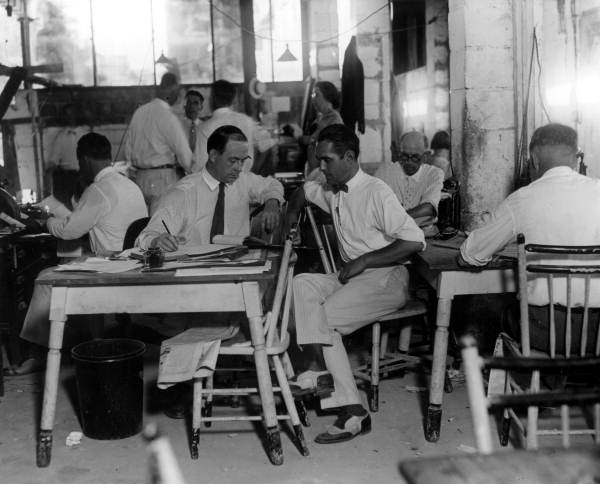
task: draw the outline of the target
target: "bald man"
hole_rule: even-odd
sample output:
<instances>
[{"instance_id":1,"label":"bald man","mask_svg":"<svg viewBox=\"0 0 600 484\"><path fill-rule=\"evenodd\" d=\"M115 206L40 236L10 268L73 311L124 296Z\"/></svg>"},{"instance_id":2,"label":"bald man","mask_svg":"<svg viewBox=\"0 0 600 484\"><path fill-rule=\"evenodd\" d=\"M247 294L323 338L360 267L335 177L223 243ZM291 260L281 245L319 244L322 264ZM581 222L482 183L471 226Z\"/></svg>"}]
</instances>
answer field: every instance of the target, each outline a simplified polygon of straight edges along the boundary
<instances>
[{"instance_id":1,"label":"bald man","mask_svg":"<svg viewBox=\"0 0 600 484\"><path fill-rule=\"evenodd\" d=\"M437 212L443 186L444 172L437 167L423 163L423 157L426 147L426 139L422 133L414 131L402 134L399 145L399 151L392 147L392 163L383 163L376 172L374 176L381 179L390 186L409 215L414 218L421 227L431 226L437 219Z\"/></svg>"}]
</instances>

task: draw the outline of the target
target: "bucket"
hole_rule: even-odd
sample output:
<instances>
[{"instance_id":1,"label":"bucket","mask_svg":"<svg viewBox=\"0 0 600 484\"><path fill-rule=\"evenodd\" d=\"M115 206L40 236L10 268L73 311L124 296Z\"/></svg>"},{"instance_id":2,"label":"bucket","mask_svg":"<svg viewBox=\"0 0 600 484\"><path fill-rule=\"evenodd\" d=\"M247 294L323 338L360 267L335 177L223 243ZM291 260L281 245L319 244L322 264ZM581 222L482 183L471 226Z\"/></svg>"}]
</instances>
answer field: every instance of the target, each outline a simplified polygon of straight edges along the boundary
<instances>
[{"instance_id":1,"label":"bucket","mask_svg":"<svg viewBox=\"0 0 600 484\"><path fill-rule=\"evenodd\" d=\"M128 437L140 432L142 428L143 418L143 355L146 349L144 343L136 340L116 338L84 342L72 348L71 353L74 361L80 410L80 417L83 433L91 439L110 440Z\"/></svg>"}]
</instances>

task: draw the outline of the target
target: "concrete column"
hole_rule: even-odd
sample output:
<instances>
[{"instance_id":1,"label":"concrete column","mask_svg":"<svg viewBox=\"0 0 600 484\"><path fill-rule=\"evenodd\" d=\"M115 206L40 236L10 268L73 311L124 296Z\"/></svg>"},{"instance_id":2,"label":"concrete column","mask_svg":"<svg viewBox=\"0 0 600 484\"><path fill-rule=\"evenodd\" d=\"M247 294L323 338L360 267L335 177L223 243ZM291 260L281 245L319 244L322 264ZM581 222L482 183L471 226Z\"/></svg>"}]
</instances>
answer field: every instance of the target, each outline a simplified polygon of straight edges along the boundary
<instances>
[{"instance_id":1,"label":"concrete column","mask_svg":"<svg viewBox=\"0 0 600 484\"><path fill-rule=\"evenodd\" d=\"M462 224L465 229L471 229L485 222L486 218L513 189L515 158L515 119L513 41L513 9L511 0L449 0L450 93L453 165L461 183L462 213Z\"/></svg>"}]
</instances>

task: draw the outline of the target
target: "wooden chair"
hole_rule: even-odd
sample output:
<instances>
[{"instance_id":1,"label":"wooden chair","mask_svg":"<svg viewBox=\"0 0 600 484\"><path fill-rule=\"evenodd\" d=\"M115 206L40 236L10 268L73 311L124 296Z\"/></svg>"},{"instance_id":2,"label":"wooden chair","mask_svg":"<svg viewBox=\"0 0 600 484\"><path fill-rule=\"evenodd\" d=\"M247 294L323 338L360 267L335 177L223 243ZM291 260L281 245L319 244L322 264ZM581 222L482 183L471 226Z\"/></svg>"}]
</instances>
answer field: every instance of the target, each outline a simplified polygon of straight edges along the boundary
<instances>
[{"instance_id":1,"label":"wooden chair","mask_svg":"<svg viewBox=\"0 0 600 484\"><path fill-rule=\"evenodd\" d=\"M520 345L503 333L496 345L495 356L508 356L524 360L533 357L566 361L565 371L570 370L572 364L576 368L585 362L585 357L600 357L600 330L597 319L591 316L590 298L592 281L600 277L600 246L556 246L533 244L525 244L525 237L520 233L517 238L518 250L518 269L520 312ZM525 425L509 405L503 413L500 434L500 443L506 446L512 422L525 436L527 448L538 448L538 435L562 435L564 446L569 446L571 435L590 433L598 439L598 423L600 419L600 405L594 405L595 429L569 431L568 404L561 405L561 429L538 429L539 406L529 406ZM532 276L546 281L549 296L548 315L549 326L548 335L548 351L542 352L531 347L528 283ZM525 379L501 368L490 372L487 398L492 399L503 395L542 391L540 371L534 371ZM583 301L575 301L574 288L582 289L584 296ZM565 313L564 327L559 325L556 316L559 311ZM595 345L590 340L596 330ZM573 258L569 265L565 265L565 259ZM554 369L553 363L545 369ZM561 260L553 263L557 255ZM579 342L573 336L578 335Z\"/></svg>"},{"instance_id":2,"label":"wooden chair","mask_svg":"<svg viewBox=\"0 0 600 484\"><path fill-rule=\"evenodd\" d=\"M561 434L563 447L570 447L570 434L585 434L593 436L594 442L600 445L600 381L598 371L600 367L600 357L557 359L534 357L501 357L481 358L478 353L475 340L471 335L462 338L462 356L465 368L468 393L477 449L481 454L489 454L493 452L492 436L489 413L510 409L511 414L515 416L515 410L527 408L531 416L531 408L538 409L543 406L561 405L561 428L542 433ZM501 370L507 372L528 372L531 376L531 388L517 393L497 394L485 396L482 370ZM577 390L539 390L534 375L538 375L537 382L541 373L579 374L586 373L595 377L595 385L588 387ZM593 405L593 428L581 430L570 429L569 406ZM535 425L528 425L528 441L531 431L537 439L537 420Z\"/></svg>"},{"instance_id":3,"label":"wooden chair","mask_svg":"<svg viewBox=\"0 0 600 484\"><path fill-rule=\"evenodd\" d=\"M306 412L302 402L295 402L287 380L295 375L287 353L289 343L288 324L291 307L293 270L296 258L292 251L293 232L286 241L280 266L271 310L264 316L264 328L266 351L275 371L278 386L273 386L273 391L281 393L287 413L276 416L278 420L291 420L297 445L302 455L309 456L309 451L301 429L299 412L305 420ZM234 415L219 417L212 417L212 395L246 395L259 394L263 398L274 398L274 394L266 395L258 387L238 388L214 388L212 376L207 378L195 378L193 384L194 388L192 418L191 458L197 459L201 424L208 426L215 421L237 421L242 420L259 421L264 418L260 415L246 416ZM267 429L267 451L272 464L279 465L283 463L283 457L278 429ZM254 355L254 347L248 342L233 344L224 341L220 348L219 355L250 357ZM267 378L272 378L269 369L256 366L256 372L263 372Z\"/></svg>"},{"instance_id":4,"label":"wooden chair","mask_svg":"<svg viewBox=\"0 0 600 484\"><path fill-rule=\"evenodd\" d=\"M370 382L369 397L369 407L372 412L377 412L379 407L379 383L380 377L394 371L402 370L409 367L413 367L421 363L422 358L408 354L412 331L411 324L405 324L401 327L397 354L387 352L388 342L388 332L384 331L382 335L381 325L385 323L396 322L416 316L422 316L426 318L427 308L423 301L416 299L411 299L401 308L393 311L372 323L372 341L371 362L356 368L354 372L355 377L366 380ZM335 258L331 243L324 227L320 230L310 205L306 205L306 215L312 228L325 273L330 273L336 271ZM327 245L322 244L324 239Z\"/></svg>"}]
</instances>

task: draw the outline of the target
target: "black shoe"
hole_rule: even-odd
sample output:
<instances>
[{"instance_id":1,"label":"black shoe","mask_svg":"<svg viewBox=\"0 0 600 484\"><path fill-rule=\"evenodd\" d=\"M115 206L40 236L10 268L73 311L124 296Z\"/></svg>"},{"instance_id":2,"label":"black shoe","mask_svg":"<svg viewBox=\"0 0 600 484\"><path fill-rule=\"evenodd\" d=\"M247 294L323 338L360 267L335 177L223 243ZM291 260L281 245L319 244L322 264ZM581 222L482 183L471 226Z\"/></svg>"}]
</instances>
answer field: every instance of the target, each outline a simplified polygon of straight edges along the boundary
<instances>
[{"instance_id":1,"label":"black shoe","mask_svg":"<svg viewBox=\"0 0 600 484\"><path fill-rule=\"evenodd\" d=\"M371 418L367 411L364 416L357 416L349 414L345 409L339 415L335 422L327 428L327 431L317 435L314 442L321 444L328 444L344 442L350 440L359 435L366 434L371 431Z\"/></svg>"}]
</instances>

